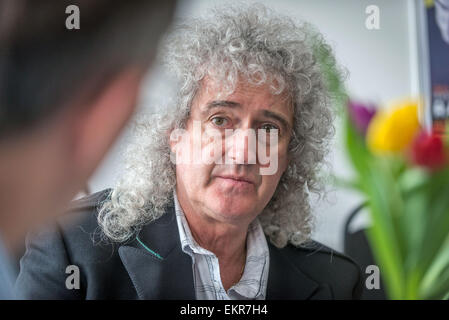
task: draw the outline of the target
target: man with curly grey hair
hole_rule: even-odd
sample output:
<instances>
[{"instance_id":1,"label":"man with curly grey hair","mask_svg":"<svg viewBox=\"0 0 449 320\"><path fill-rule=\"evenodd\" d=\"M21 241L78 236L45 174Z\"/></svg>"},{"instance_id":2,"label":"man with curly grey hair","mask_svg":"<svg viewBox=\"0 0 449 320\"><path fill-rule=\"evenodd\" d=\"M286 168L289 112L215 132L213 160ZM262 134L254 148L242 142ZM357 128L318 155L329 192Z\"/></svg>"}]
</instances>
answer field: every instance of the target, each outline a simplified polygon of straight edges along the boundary
<instances>
[{"instance_id":1,"label":"man with curly grey hair","mask_svg":"<svg viewBox=\"0 0 449 320\"><path fill-rule=\"evenodd\" d=\"M175 28L165 40L164 60L166 65L180 82L176 103L155 116L141 120L137 128L136 141L127 152L128 160L127 170L115 188L97 193L74 203L72 211L78 211L81 219L77 228L64 224L29 243L17 284L28 298L146 299L357 299L361 292L361 271L352 260L310 239L312 219L308 195L321 190L318 172L322 165L333 130L332 97L324 73L324 66L340 74L330 48L312 26L277 14L260 5L213 10L209 17L190 20ZM79 266L81 278L78 290L67 290L65 269L69 265ZM42 261L52 260L43 266Z\"/></svg>"}]
</instances>

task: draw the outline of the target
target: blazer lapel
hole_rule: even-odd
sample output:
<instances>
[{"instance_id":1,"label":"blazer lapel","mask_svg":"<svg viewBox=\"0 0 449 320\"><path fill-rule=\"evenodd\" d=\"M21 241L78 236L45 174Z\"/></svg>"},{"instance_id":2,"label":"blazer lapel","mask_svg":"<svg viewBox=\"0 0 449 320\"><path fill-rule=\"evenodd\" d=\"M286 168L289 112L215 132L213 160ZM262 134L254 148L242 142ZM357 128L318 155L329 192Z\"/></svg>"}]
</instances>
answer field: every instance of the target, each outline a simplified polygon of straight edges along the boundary
<instances>
[{"instance_id":1,"label":"blazer lapel","mask_svg":"<svg viewBox=\"0 0 449 320\"><path fill-rule=\"evenodd\" d=\"M306 275L290 261L284 249L279 249L270 243L269 239L267 239L269 248L270 258L269 274L267 288L267 294L266 299L270 300L288 299L303 300L314 298L329 299L331 298L329 288L320 285Z\"/></svg>"},{"instance_id":2,"label":"blazer lapel","mask_svg":"<svg viewBox=\"0 0 449 320\"><path fill-rule=\"evenodd\" d=\"M195 299L191 257L182 251L179 236L174 207L172 203L163 216L155 221L146 225L141 231L136 239L129 244L121 246L118 251L121 259L130 277L137 292L139 299Z\"/></svg>"}]
</instances>

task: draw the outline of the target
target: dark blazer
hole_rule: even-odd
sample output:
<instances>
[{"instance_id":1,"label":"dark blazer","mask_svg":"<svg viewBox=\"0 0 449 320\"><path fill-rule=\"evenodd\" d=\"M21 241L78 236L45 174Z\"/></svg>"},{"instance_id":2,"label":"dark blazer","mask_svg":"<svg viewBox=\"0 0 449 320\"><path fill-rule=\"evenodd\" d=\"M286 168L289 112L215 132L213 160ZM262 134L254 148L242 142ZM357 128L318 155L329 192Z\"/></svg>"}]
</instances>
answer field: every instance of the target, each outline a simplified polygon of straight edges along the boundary
<instances>
[{"instance_id":1,"label":"dark blazer","mask_svg":"<svg viewBox=\"0 0 449 320\"><path fill-rule=\"evenodd\" d=\"M20 263L20 272L15 287L24 299L195 299L191 258L181 250L177 224L173 205L169 206L165 214L157 220L144 226L137 237L125 243L117 244L102 240L96 217L98 204L108 196L108 189L74 202L71 211L71 223L59 223L56 227L41 233L31 241L27 241L27 250ZM362 289L360 268L353 260L316 242L297 248L289 245L282 249L275 248L268 240L270 263L266 299L358 299ZM80 289L67 289L65 284L67 276L66 267L70 265L77 265L80 271Z\"/></svg>"}]
</instances>

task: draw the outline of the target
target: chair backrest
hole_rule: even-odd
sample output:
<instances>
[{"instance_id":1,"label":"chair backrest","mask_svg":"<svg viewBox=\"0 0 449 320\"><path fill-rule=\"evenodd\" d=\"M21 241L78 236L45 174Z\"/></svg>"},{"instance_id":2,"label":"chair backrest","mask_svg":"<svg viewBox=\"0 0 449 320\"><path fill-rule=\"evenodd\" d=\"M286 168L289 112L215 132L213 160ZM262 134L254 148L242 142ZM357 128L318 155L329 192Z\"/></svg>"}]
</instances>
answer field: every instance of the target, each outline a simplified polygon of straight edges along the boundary
<instances>
[{"instance_id":1,"label":"chair backrest","mask_svg":"<svg viewBox=\"0 0 449 320\"><path fill-rule=\"evenodd\" d=\"M387 299L382 281L380 279L380 289L368 289L365 284L370 273L366 273L367 267L371 265L376 265L375 260L366 233L366 229L361 229L354 232L350 232L350 225L355 219L367 206L367 202L364 202L356 207L349 215L345 223L344 230L344 253L350 257L359 264L362 270L362 276L364 285L364 289L362 295L362 299L371 300L382 300Z\"/></svg>"}]
</instances>

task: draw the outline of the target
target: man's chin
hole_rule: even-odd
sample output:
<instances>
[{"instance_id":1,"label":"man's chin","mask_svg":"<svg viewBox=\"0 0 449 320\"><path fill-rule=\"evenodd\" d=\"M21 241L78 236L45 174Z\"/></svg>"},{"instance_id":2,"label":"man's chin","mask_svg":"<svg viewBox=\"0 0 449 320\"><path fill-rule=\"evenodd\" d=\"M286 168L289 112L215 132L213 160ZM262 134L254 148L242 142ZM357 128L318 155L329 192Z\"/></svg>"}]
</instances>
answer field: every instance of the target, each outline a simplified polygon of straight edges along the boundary
<instances>
[{"instance_id":1,"label":"man's chin","mask_svg":"<svg viewBox=\"0 0 449 320\"><path fill-rule=\"evenodd\" d=\"M254 206L247 205L242 201L234 201L231 203L224 201L216 201L212 206L213 210L220 220L227 221L239 221L246 220L254 215Z\"/></svg>"}]
</instances>

